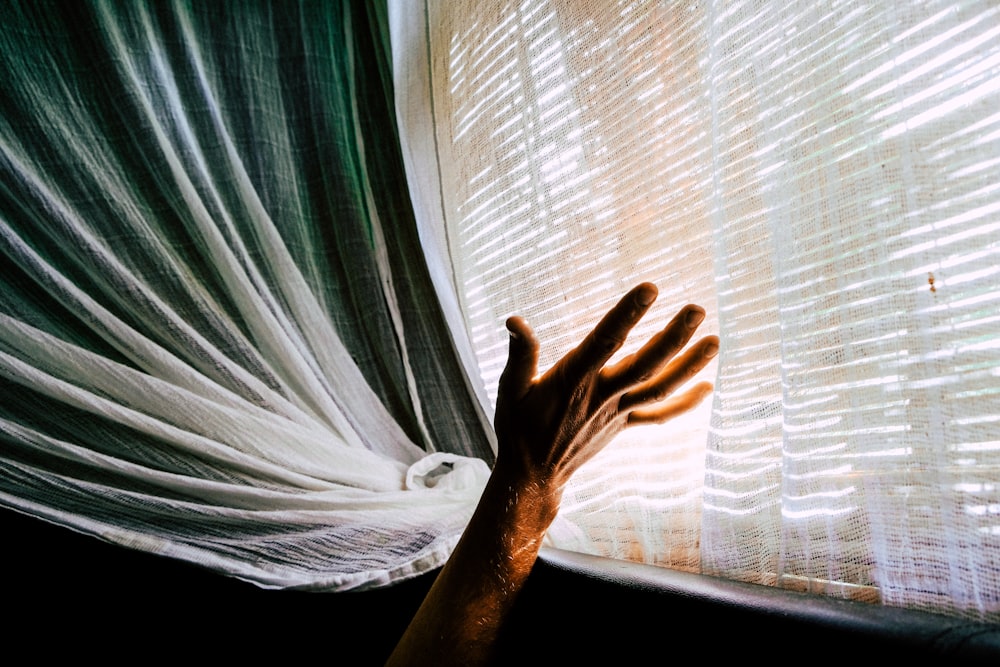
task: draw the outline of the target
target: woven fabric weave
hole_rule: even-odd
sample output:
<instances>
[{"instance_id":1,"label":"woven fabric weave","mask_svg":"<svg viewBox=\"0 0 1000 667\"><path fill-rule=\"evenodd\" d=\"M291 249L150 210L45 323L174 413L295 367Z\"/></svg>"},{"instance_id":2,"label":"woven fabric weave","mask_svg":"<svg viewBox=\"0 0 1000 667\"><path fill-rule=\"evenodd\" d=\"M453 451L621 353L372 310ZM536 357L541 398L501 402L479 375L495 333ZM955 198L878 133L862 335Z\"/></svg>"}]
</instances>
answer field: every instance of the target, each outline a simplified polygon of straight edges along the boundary
<instances>
[{"instance_id":1,"label":"woven fabric weave","mask_svg":"<svg viewBox=\"0 0 1000 667\"><path fill-rule=\"evenodd\" d=\"M562 515L577 525L589 551L746 580L982 618L1000 619L1000 355L1000 186L1000 9L990 2L752 2L620 3L535 0L513 3L427 1L395 24L397 102L426 244L445 268L436 272L476 358L471 365L489 392L503 366L505 317L519 313L535 326L544 345L543 368L575 343L619 294L642 279L658 283L662 295L639 341L687 300L703 304L712 315L702 328L722 336L713 406L680 425L637 433L614 445L585 468L568 491Z\"/></svg>"},{"instance_id":2,"label":"woven fabric weave","mask_svg":"<svg viewBox=\"0 0 1000 667\"><path fill-rule=\"evenodd\" d=\"M0 10L0 262L0 504L123 544L192 561L268 586L331 589L384 585L442 565L474 507L492 456L482 411L467 390L424 265L403 181L392 111L383 26L359 3L112 3L8 2Z\"/></svg>"}]
</instances>

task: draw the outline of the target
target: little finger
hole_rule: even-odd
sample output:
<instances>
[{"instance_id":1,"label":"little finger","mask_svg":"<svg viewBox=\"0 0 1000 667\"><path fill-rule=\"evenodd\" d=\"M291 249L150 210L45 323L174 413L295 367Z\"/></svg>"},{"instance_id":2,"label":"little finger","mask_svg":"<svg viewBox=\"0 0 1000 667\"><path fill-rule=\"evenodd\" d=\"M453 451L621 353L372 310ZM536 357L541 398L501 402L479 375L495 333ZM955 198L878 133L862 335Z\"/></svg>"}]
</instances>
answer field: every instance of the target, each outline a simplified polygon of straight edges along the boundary
<instances>
[{"instance_id":1,"label":"little finger","mask_svg":"<svg viewBox=\"0 0 1000 667\"><path fill-rule=\"evenodd\" d=\"M706 382L701 382L690 389L659 404L634 410L628 415L628 426L648 424L656 424L663 423L694 408L713 392L713 384Z\"/></svg>"},{"instance_id":2,"label":"little finger","mask_svg":"<svg viewBox=\"0 0 1000 667\"><path fill-rule=\"evenodd\" d=\"M621 411L631 410L635 407L664 400L706 366L718 352L718 337L708 335L689 348L681 355L672 360L662 372L652 379L636 386L620 397L618 406Z\"/></svg>"}]
</instances>

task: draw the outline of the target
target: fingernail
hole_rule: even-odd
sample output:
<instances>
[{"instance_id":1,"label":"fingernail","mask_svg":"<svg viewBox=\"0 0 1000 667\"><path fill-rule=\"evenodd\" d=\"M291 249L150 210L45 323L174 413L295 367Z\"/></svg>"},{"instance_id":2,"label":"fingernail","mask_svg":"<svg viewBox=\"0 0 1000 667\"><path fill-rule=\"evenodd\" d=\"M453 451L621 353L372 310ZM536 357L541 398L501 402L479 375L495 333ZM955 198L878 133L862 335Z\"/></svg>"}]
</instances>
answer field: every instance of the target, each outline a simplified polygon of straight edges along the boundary
<instances>
[{"instance_id":1,"label":"fingernail","mask_svg":"<svg viewBox=\"0 0 1000 667\"><path fill-rule=\"evenodd\" d=\"M636 296L637 302L642 306L648 306L656 299L656 291L648 288L639 291Z\"/></svg>"},{"instance_id":2,"label":"fingernail","mask_svg":"<svg viewBox=\"0 0 1000 667\"><path fill-rule=\"evenodd\" d=\"M703 351L703 355L708 358L715 357L719 350L719 345L711 343L706 345Z\"/></svg>"},{"instance_id":3,"label":"fingernail","mask_svg":"<svg viewBox=\"0 0 1000 667\"><path fill-rule=\"evenodd\" d=\"M691 309L687 314L685 322L688 328L695 328L705 319L705 313L700 310Z\"/></svg>"}]
</instances>

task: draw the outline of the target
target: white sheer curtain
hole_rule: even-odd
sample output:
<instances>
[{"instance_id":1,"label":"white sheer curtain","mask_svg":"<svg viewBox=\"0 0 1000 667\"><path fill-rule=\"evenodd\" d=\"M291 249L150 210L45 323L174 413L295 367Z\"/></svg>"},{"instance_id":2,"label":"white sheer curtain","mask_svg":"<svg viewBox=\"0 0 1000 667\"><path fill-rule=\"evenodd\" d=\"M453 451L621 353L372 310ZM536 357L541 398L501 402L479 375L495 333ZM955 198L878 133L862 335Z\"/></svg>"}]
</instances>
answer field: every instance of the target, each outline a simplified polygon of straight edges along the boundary
<instances>
[{"instance_id":1,"label":"white sheer curtain","mask_svg":"<svg viewBox=\"0 0 1000 667\"><path fill-rule=\"evenodd\" d=\"M634 433L580 472L561 514L578 528L579 549L746 580L992 620L1000 616L1000 192L1000 8L990 2L867 3L863 2L586 2L543 0L489 3L428 1L390 4L398 112L418 219L452 323L467 336L466 364L490 392L505 360L502 321L516 311L536 325L549 362L563 353L624 289L643 279L660 285L659 323L686 300L702 303L713 316L703 327L722 336L714 405L677 426Z\"/></svg>"},{"instance_id":2,"label":"white sheer curtain","mask_svg":"<svg viewBox=\"0 0 1000 667\"><path fill-rule=\"evenodd\" d=\"M352 3L6 3L0 13L0 262L0 504L119 543L199 563L267 586L336 589L383 585L442 564L471 513L489 470L486 462L460 455L492 456L481 410L469 393L428 281L404 187L391 108L383 24L367 5Z\"/></svg>"}]
</instances>

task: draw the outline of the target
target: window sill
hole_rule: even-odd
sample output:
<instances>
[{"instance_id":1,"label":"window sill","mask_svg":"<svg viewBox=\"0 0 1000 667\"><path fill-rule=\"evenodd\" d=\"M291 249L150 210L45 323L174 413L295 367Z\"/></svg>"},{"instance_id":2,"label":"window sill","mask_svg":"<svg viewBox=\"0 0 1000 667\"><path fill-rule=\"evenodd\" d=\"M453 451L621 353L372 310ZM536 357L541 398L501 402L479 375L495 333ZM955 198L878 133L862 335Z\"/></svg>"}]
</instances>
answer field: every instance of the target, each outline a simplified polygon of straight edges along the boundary
<instances>
[{"instance_id":1,"label":"window sill","mask_svg":"<svg viewBox=\"0 0 1000 667\"><path fill-rule=\"evenodd\" d=\"M604 657L622 665L630 657L657 655L656 663L690 655L689 641L694 640L696 655L745 660L755 656L772 660L793 648L808 647L808 654L822 653L822 659L868 659L876 655L892 656L895 661L905 657L947 659L950 664L988 662L996 665L1000 659L1000 625L986 625L930 613L842 600L552 549L544 548L503 635L503 664L591 664Z\"/></svg>"}]
</instances>

